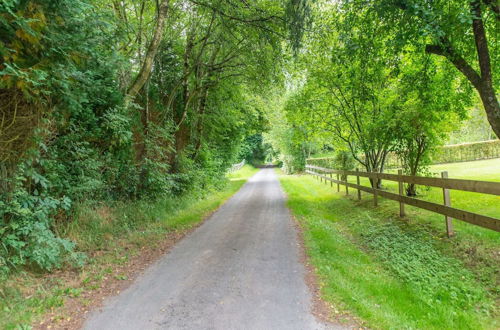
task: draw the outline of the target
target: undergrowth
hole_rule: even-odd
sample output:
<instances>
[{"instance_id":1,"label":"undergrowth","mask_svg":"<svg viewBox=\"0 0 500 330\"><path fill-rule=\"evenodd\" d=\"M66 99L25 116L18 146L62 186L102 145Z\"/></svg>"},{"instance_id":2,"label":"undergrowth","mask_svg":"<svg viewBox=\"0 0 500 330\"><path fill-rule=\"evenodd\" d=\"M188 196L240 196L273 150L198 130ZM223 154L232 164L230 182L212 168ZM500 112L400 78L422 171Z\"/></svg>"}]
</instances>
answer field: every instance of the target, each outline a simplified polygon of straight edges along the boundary
<instances>
[{"instance_id":1,"label":"undergrowth","mask_svg":"<svg viewBox=\"0 0 500 330\"><path fill-rule=\"evenodd\" d=\"M477 285L472 273L464 267L463 263L452 257L440 253L429 237L429 233L423 229L414 229L406 227L401 227L391 222L366 225L364 221L364 231L360 233L360 240L369 248L371 253L377 257L389 271L420 293L429 305L445 302L450 305L460 308L479 308L483 311L491 310L491 300L486 295L486 291ZM362 225L358 219L359 230Z\"/></svg>"}]
</instances>

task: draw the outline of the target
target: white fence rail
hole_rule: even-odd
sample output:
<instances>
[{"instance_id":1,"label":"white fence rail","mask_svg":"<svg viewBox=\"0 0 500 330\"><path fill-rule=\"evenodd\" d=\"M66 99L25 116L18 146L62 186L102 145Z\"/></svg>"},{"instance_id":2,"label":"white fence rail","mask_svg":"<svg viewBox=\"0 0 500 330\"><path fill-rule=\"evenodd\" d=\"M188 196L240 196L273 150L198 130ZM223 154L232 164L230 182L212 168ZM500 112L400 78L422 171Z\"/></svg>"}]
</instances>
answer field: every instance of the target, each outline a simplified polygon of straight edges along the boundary
<instances>
[{"instance_id":1,"label":"white fence rail","mask_svg":"<svg viewBox=\"0 0 500 330\"><path fill-rule=\"evenodd\" d=\"M232 165L232 166L229 170L228 172L231 173L237 171L242 168L245 164L246 163L244 159L243 161L237 164Z\"/></svg>"}]
</instances>

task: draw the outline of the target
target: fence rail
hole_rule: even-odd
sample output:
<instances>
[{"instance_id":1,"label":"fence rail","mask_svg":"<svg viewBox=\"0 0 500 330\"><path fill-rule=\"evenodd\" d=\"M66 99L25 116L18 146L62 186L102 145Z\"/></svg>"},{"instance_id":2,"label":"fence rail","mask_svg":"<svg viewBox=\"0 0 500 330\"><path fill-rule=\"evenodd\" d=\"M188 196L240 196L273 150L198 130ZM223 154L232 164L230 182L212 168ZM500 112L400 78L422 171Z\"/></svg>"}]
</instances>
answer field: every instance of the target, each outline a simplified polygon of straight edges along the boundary
<instances>
[{"instance_id":1,"label":"fence rail","mask_svg":"<svg viewBox=\"0 0 500 330\"><path fill-rule=\"evenodd\" d=\"M244 159L243 161L237 164L232 165L232 166L229 170L228 172L231 173L237 171L242 168L245 164L246 163Z\"/></svg>"},{"instance_id":2,"label":"fence rail","mask_svg":"<svg viewBox=\"0 0 500 330\"><path fill-rule=\"evenodd\" d=\"M500 183L474 180L453 179L447 178L447 172L442 172L442 178L436 178L402 175L401 169L397 175L393 174L369 172L336 170L312 165L306 165L306 173L310 174L323 180L329 181L333 187L333 183L337 184L337 190L340 191L340 185L345 186L347 195L349 188L358 189L358 199L361 199L361 191L374 194L374 204L377 205L378 201L378 196L400 202L400 215L404 216L404 205L406 204L444 215L446 223L447 231L448 236L453 236L453 231L451 218L461 220L479 226L500 232L500 219L495 218L451 207L449 195L449 190L457 190L480 193L500 196ZM410 183L425 186L443 188L443 204L436 203L410 197L404 195L403 190L403 183ZM373 186L376 187L379 180L385 180L398 182L399 188L399 193L395 193L375 188L360 185L360 177L368 178L374 182ZM348 176L356 176L356 184L348 182ZM336 174L336 179L332 178L333 174Z\"/></svg>"}]
</instances>

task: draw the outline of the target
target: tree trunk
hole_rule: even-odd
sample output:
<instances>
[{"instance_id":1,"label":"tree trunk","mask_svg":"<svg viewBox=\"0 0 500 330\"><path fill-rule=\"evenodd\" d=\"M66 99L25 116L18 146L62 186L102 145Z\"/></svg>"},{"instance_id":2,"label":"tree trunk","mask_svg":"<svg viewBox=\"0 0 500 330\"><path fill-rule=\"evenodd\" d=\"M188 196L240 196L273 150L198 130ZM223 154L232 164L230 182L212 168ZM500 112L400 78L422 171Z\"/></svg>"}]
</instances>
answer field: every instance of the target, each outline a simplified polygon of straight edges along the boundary
<instances>
[{"instance_id":1,"label":"tree trunk","mask_svg":"<svg viewBox=\"0 0 500 330\"><path fill-rule=\"evenodd\" d=\"M477 55L479 63L480 73L477 72L464 58L460 56L452 46L450 41L445 37L440 37L441 45L426 45L426 52L444 56L461 72L465 75L479 93L489 122L496 135L500 138L500 106L493 85L490 56L486 34L483 19L480 0L472 0L470 3L470 10L473 17L472 26Z\"/></svg>"},{"instance_id":2,"label":"tree trunk","mask_svg":"<svg viewBox=\"0 0 500 330\"><path fill-rule=\"evenodd\" d=\"M208 88L205 87L200 100L199 104L198 119L197 126L196 130L197 132L194 157L195 159L197 157L200 149L201 149L203 134L204 122L203 124L204 119L204 115L206 107L206 103L208 96Z\"/></svg>"},{"instance_id":3,"label":"tree trunk","mask_svg":"<svg viewBox=\"0 0 500 330\"><path fill-rule=\"evenodd\" d=\"M411 183L407 185L406 190L406 195L410 197L414 197L417 196L416 185L412 183Z\"/></svg>"},{"instance_id":4,"label":"tree trunk","mask_svg":"<svg viewBox=\"0 0 500 330\"><path fill-rule=\"evenodd\" d=\"M160 4L158 10L158 15L155 29L153 37L146 53L144 59L142 66L139 73L136 78L127 91L127 95L128 99L133 99L141 89L144 85L148 79L151 73L154 60L158 50L162 37L163 31L168 9L169 0L163 0Z\"/></svg>"},{"instance_id":5,"label":"tree trunk","mask_svg":"<svg viewBox=\"0 0 500 330\"><path fill-rule=\"evenodd\" d=\"M492 128L496 135L500 138L500 106L494 90L492 84L486 84L480 87L478 91L487 115L487 118Z\"/></svg>"},{"instance_id":6,"label":"tree trunk","mask_svg":"<svg viewBox=\"0 0 500 330\"><path fill-rule=\"evenodd\" d=\"M476 48L478 56L481 76L481 83L476 88L479 93L485 109L489 122L496 135L500 138L500 106L493 87L490 56L488 46L481 8L481 4L479 0L472 0L470 3L473 20L472 24Z\"/></svg>"}]
</instances>

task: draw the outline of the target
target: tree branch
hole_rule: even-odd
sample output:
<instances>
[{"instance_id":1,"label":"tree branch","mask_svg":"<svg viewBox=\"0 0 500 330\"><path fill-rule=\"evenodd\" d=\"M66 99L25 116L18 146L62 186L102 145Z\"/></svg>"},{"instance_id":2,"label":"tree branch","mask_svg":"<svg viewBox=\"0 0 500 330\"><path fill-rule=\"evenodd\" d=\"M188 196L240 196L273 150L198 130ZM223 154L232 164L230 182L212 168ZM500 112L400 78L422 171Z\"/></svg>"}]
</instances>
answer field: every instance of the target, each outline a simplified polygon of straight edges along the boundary
<instances>
[{"instance_id":1,"label":"tree branch","mask_svg":"<svg viewBox=\"0 0 500 330\"><path fill-rule=\"evenodd\" d=\"M471 13L473 17L472 27L473 27L474 38L476 46L478 57L482 80L485 81L490 82L492 78L491 73L491 67L490 58L486 35L485 29L484 27L482 14L480 0L474 0L470 2L471 8Z\"/></svg>"},{"instance_id":2,"label":"tree branch","mask_svg":"<svg viewBox=\"0 0 500 330\"><path fill-rule=\"evenodd\" d=\"M472 84L477 88L481 85L481 78L479 74L467 63L465 59L456 53L447 40L443 40L443 45L427 45L425 51L430 54L434 54L446 57L459 71L463 73Z\"/></svg>"}]
</instances>

